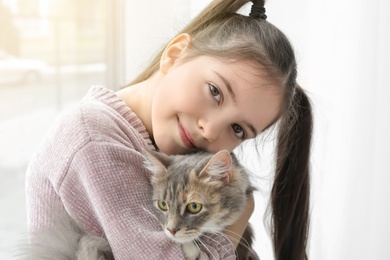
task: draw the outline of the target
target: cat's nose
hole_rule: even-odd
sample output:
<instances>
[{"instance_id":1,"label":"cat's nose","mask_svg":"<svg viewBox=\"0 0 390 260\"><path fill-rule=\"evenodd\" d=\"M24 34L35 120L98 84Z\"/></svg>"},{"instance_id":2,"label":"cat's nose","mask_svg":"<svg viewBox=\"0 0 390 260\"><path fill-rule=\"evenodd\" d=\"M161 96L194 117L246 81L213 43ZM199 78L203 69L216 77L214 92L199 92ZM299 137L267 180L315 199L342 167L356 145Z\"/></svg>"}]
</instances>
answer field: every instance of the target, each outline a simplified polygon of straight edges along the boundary
<instances>
[{"instance_id":1,"label":"cat's nose","mask_svg":"<svg viewBox=\"0 0 390 260\"><path fill-rule=\"evenodd\" d=\"M177 232L181 229L179 228L175 229L171 229L167 228L168 231L173 235L177 234L175 233Z\"/></svg>"}]
</instances>

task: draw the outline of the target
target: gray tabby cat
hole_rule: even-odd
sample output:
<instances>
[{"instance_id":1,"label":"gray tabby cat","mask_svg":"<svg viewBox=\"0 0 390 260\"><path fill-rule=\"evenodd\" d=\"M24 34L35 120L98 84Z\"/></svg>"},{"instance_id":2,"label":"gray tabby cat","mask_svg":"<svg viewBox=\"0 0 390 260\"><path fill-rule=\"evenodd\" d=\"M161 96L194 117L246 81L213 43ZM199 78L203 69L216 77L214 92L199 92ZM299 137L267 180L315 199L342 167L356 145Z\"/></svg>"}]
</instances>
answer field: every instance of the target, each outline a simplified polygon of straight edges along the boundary
<instances>
[{"instance_id":1,"label":"gray tabby cat","mask_svg":"<svg viewBox=\"0 0 390 260\"><path fill-rule=\"evenodd\" d=\"M203 152L186 155L167 156L161 153L151 151L147 152L149 160L145 164L153 174L151 180L153 188L153 203L156 215L159 220L166 235L171 239L181 244L184 255L188 260L197 259L200 252L198 242L200 237L206 232L215 233L221 233L224 228L234 223L242 213L246 204L247 197L254 189L250 182L248 174L233 155L225 150L214 154ZM257 257L248 243L252 241L252 233L249 226L245 234L248 237L241 240L238 252L240 252L239 259L256 259Z\"/></svg>"},{"instance_id":2,"label":"gray tabby cat","mask_svg":"<svg viewBox=\"0 0 390 260\"><path fill-rule=\"evenodd\" d=\"M228 151L221 151L216 154L202 152L186 155L167 156L161 153L152 151L145 151L147 159L145 165L152 171L153 201L155 215L161 223L164 231L169 238L181 244L183 252L187 260L198 259L200 251L197 242L204 232L221 233L225 227L235 222L239 217L245 206L246 198L253 190L247 173L234 157ZM19 251L19 260L35 259L82 260L114 260L108 241L103 238L86 234L67 216L53 216L54 228L34 236L34 243ZM258 259L251 246L253 236L249 224L237 249L238 259Z\"/></svg>"}]
</instances>

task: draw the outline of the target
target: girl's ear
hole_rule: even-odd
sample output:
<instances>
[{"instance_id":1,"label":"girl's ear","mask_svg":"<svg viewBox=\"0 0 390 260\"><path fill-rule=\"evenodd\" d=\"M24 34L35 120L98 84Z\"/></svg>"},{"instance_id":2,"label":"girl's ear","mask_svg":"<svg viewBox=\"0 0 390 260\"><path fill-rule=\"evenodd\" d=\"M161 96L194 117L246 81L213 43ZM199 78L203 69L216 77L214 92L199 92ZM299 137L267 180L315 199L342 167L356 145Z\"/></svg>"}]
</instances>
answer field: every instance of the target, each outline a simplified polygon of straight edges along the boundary
<instances>
[{"instance_id":1,"label":"girl's ear","mask_svg":"<svg viewBox=\"0 0 390 260\"><path fill-rule=\"evenodd\" d=\"M186 51L190 45L191 41L191 36L186 33L182 33L184 34L180 34L173 39L168 45L165 49L161 57L160 62L160 71L164 74L166 74L180 58L184 57Z\"/></svg>"}]
</instances>

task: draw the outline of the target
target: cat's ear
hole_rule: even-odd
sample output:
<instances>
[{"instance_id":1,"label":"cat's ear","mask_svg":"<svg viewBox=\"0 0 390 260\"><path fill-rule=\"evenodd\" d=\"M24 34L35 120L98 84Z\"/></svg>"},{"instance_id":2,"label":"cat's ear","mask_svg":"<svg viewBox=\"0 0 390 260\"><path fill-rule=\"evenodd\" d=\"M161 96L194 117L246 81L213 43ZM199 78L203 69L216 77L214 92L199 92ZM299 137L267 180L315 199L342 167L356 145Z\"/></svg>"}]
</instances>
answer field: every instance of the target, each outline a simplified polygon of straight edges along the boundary
<instances>
[{"instance_id":1,"label":"cat's ear","mask_svg":"<svg viewBox=\"0 0 390 260\"><path fill-rule=\"evenodd\" d=\"M144 149L144 154L146 158L145 162L144 163L145 167L155 174L164 173L167 171L167 168L171 162L171 158L163 153L147 149Z\"/></svg>"},{"instance_id":2,"label":"cat's ear","mask_svg":"<svg viewBox=\"0 0 390 260\"><path fill-rule=\"evenodd\" d=\"M200 173L199 176L201 177L205 177L211 181L216 181L225 184L229 182L232 172L232 158L230 154L227 150L222 150L217 153L211 158L207 164Z\"/></svg>"}]
</instances>

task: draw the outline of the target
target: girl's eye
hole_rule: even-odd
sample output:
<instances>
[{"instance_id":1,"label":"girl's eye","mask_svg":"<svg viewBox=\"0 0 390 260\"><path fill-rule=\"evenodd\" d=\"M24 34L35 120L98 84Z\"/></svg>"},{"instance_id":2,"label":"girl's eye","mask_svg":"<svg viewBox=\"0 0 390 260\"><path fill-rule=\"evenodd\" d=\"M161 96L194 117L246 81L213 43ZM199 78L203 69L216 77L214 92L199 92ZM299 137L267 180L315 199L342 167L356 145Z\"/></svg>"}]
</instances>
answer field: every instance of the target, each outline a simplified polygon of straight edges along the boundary
<instances>
[{"instance_id":1,"label":"girl's eye","mask_svg":"<svg viewBox=\"0 0 390 260\"><path fill-rule=\"evenodd\" d=\"M162 200L158 200L158 204L157 202L159 208L163 211L167 211L168 210L168 206L166 202Z\"/></svg>"},{"instance_id":2,"label":"girl's eye","mask_svg":"<svg viewBox=\"0 0 390 260\"><path fill-rule=\"evenodd\" d=\"M219 89L213 85L211 84L209 84L209 87L211 95L213 96L215 100L219 103L221 102L222 96Z\"/></svg>"},{"instance_id":3,"label":"girl's eye","mask_svg":"<svg viewBox=\"0 0 390 260\"><path fill-rule=\"evenodd\" d=\"M240 125L236 124L232 124L232 128L237 137L241 139L245 139L246 138L246 134L245 131Z\"/></svg>"},{"instance_id":4,"label":"girl's eye","mask_svg":"<svg viewBox=\"0 0 390 260\"><path fill-rule=\"evenodd\" d=\"M202 204L194 202L187 204L187 210L189 213L196 214L200 212L202 208Z\"/></svg>"}]
</instances>

